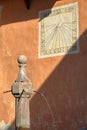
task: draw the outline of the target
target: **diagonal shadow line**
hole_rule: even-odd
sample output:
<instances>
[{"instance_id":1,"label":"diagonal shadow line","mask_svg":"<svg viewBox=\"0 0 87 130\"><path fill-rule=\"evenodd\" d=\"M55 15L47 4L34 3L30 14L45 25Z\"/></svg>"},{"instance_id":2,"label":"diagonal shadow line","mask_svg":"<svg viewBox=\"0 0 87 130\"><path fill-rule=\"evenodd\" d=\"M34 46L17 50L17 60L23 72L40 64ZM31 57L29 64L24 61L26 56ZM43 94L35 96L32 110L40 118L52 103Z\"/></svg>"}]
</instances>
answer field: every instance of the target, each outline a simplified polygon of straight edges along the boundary
<instances>
[{"instance_id":1,"label":"diagonal shadow line","mask_svg":"<svg viewBox=\"0 0 87 130\"><path fill-rule=\"evenodd\" d=\"M40 10L49 9L47 8L52 8L56 1L63 1L61 0L50 0L52 1L44 0L39 0L41 1L36 0L32 0L31 2L31 6L29 10L27 10L25 3L25 1L23 0L0 0L0 4L3 8L1 16L1 25L3 25L13 23L26 21L34 19L37 19L38 17L38 13Z\"/></svg>"},{"instance_id":2,"label":"diagonal shadow line","mask_svg":"<svg viewBox=\"0 0 87 130\"><path fill-rule=\"evenodd\" d=\"M42 92L46 97L54 115L55 120L56 124L56 128L62 130L79 130L79 129L84 127L84 130L86 130L87 128L86 129L87 123L86 125L87 109L87 93L86 95L87 89L87 79L86 81L87 73L87 46L86 41L87 39L86 34L87 36L87 31L86 29L82 35L81 35L79 39L80 43L80 53L77 54L67 55L64 57L60 64L58 64L54 70L42 85L38 91ZM35 95L30 101L31 129L38 130L55 130L53 124L53 120L50 113L49 108L48 110L47 105L44 101L39 95L35 94ZM11 129L9 126L9 128L5 130L9 130ZM52 60L54 58L53 56Z\"/></svg>"},{"instance_id":3,"label":"diagonal shadow line","mask_svg":"<svg viewBox=\"0 0 87 130\"><path fill-rule=\"evenodd\" d=\"M79 39L80 43L80 53L76 54L66 55L61 62L62 63L59 63L50 75L42 85L38 91L42 92L46 97L54 115L55 120L57 129L65 130L69 129L71 130L75 130L79 129L84 126L86 126L86 122L85 119L87 115L86 109L87 111L87 105L86 103L87 99L87 95L86 93L87 89L86 84L87 86L87 81L85 77L87 76L87 56L86 52L87 52L86 38L87 30L85 30L85 32L81 35ZM31 117L31 129L38 130L45 130L43 129L50 130L55 130L53 124L53 120L50 113L49 109L48 109L46 104L42 98L38 95L37 94L31 99L30 103ZM74 46L76 44L75 42Z\"/></svg>"}]
</instances>

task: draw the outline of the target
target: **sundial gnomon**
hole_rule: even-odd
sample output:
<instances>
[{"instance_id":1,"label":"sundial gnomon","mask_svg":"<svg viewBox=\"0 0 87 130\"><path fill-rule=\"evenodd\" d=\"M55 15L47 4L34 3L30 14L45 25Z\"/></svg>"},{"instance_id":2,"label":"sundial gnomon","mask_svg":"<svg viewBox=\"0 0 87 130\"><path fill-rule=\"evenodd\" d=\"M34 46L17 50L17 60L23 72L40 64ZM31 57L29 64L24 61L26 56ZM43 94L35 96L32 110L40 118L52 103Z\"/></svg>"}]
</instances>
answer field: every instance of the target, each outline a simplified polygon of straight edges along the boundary
<instances>
[{"instance_id":1,"label":"sundial gnomon","mask_svg":"<svg viewBox=\"0 0 87 130\"><path fill-rule=\"evenodd\" d=\"M79 51L78 40L78 4L76 1L75 3L59 7L54 8L51 10L47 9L49 10L41 11L39 14L40 19L39 24L39 56L42 57L46 57L59 55L69 53L77 53Z\"/></svg>"}]
</instances>

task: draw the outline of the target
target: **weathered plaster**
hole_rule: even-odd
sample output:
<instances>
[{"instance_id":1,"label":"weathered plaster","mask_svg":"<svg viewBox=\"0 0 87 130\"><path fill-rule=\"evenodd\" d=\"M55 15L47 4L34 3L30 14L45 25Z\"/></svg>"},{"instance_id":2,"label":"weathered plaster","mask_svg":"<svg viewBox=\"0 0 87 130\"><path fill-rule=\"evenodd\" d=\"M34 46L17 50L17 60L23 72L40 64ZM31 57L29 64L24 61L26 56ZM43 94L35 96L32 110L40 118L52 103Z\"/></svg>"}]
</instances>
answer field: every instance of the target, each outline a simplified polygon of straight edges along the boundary
<instances>
[{"instance_id":1,"label":"weathered plaster","mask_svg":"<svg viewBox=\"0 0 87 130\"><path fill-rule=\"evenodd\" d=\"M3 120L1 121L0 122L0 130L13 130L11 125L4 122L6 121Z\"/></svg>"},{"instance_id":2,"label":"weathered plaster","mask_svg":"<svg viewBox=\"0 0 87 130\"><path fill-rule=\"evenodd\" d=\"M78 40L79 36L78 15L78 4L77 2L75 3L69 4L62 6L46 10L42 11L39 12L39 57L44 57L55 56L65 54L70 54L79 52L79 45Z\"/></svg>"}]
</instances>

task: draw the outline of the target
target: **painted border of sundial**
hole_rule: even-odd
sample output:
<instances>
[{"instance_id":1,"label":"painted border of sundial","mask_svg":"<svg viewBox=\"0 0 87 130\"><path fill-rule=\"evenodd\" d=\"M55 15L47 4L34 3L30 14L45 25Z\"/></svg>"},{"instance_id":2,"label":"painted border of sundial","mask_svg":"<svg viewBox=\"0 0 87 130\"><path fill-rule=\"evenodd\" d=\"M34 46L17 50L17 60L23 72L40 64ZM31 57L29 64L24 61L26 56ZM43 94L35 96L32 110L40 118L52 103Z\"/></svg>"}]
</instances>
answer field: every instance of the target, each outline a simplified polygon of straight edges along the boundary
<instances>
[{"instance_id":1,"label":"painted border of sundial","mask_svg":"<svg viewBox=\"0 0 87 130\"><path fill-rule=\"evenodd\" d=\"M74 3L69 4L58 7L57 7L50 9L44 10L39 12L39 58L49 57L61 55L77 53L79 52L79 32L78 9L78 2L74 2Z\"/></svg>"}]
</instances>

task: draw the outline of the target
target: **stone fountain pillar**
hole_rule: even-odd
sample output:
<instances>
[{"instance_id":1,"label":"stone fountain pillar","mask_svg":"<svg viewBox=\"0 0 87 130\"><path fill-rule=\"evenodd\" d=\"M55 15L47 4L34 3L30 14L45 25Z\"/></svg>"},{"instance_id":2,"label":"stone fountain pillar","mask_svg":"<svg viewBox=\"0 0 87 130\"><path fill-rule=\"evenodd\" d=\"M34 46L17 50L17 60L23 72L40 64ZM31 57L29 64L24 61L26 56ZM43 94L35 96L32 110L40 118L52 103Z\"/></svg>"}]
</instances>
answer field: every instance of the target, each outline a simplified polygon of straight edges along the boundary
<instances>
[{"instance_id":1,"label":"stone fountain pillar","mask_svg":"<svg viewBox=\"0 0 87 130\"><path fill-rule=\"evenodd\" d=\"M33 94L33 90L32 85L29 79L26 74L26 70L25 69L27 60L26 56L22 55L21 54L18 58L19 69L19 73L17 78L15 82L13 84L11 90L12 93L15 98L15 109L16 115L15 113L16 117L16 128L14 129L19 130L30 130L30 117L29 102L29 97L30 99L32 92Z\"/></svg>"}]
</instances>

